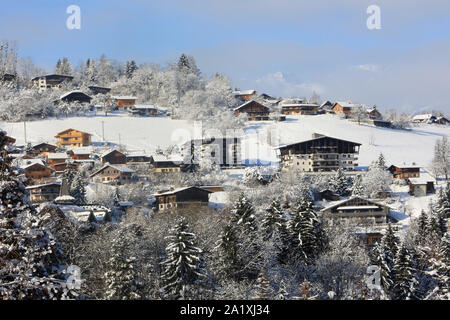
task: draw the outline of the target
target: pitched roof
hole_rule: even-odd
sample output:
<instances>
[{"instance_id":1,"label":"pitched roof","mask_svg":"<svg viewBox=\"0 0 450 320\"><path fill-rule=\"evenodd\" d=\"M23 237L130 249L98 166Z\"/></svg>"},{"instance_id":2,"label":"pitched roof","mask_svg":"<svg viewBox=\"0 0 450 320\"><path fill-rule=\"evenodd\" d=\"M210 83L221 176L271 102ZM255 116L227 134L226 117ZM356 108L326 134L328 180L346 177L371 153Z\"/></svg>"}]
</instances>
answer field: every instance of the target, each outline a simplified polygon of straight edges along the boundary
<instances>
[{"instance_id":1,"label":"pitched roof","mask_svg":"<svg viewBox=\"0 0 450 320\"><path fill-rule=\"evenodd\" d=\"M76 93L81 94L89 98L91 98L90 96L79 90L72 90L74 91L70 91L60 96L60 99L62 99L72 94Z\"/></svg>"},{"instance_id":2,"label":"pitched roof","mask_svg":"<svg viewBox=\"0 0 450 320\"><path fill-rule=\"evenodd\" d=\"M192 186L188 187L184 187L178 188L171 190L153 194L154 196L169 195L175 194L180 192L183 191L195 188L209 193L214 193L211 191L207 190L200 187Z\"/></svg>"},{"instance_id":3,"label":"pitched roof","mask_svg":"<svg viewBox=\"0 0 450 320\"><path fill-rule=\"evenodd\" d=\"M359 143L351 141L338 138L329 136L328 136L323 135L318 137L294 143L283 145L276 147L275 148L275 149L279 149L295 145L306 142L317 140L321 139L328 138L334 139L347 142L360 146L362 144L360 143Z\"/></svg>"},{"instance_id":4,"label":"pitched roof","mask_svg":"<svg viewBox=\"0 0 450 320\"><path fill-rule=\"evenodd\" d=\"M69 159L70 157L71 156L64 152L61 152L57 153L48 153L47 155L48 159Z\"/></svg>"},{"instance_id":5,"label":"pitched roof","mask_svg":"<svg viewBox=\"0 0 450 320\"><path fill-rule=\"evenodd\" d=\"M61 132L57 133L58 134L54 137L58 137L63 134L69 131L75 131L80 132L84 134L87 134L91 136L93 135L82 131L71 128L68 129L67 129Z\"/></svg>"},{"instance_id":6,"label":"pitched roof","mask_svg":"<svg viewBox=\"0 0 450 320\"><path fill-rule=\"evenodd\" d=\"M244 90L234 91L233 94L236 95L244 95L255 94L256 92L257 91L252 89L250 90Z\"/></svg>"},{"instance_id":7,"label":"pitched roof","mask_svg":"<svg viewBox=\"0 0 450 320\"><path fill-rule=\"evenodd\" d=\"M135 170L133 170L125 166L114 165L112 164L106 163L105 165L95 172L90 175L90 177L91 177L99 173L105 169L106 168L110 167L115 169L123 173L135 173Z\"/></svg>"},{"instance_id":8,"label":"pitched roof","mask_svg":"<svg viewBox=\"0 0 450 320\"><path fill-rule=\"evenodd\" d=\"M264 105L263 104L252 99L253 100L250 100L237 107L234 109L235 111L238 110L251 103L256 103L262 106L268 110L270 110L270 108Z\"/></svg>"},{"instance_id":9,"label":"pitched roof","mask_svg":"<svg viewBox=\"0 0 450 320\"><path fill-rule=\"evenodd\" d=\"M368 207L366 205L362 206L340 206L352 200L356 199L360 199L368 202L373 204L377 206L385 207L389 207L388 206L376 202L362 197L356 197L358 196L355 197L351 197L347 199L343 200L337 201L326 207L321 210L322 212L336 207L340 207L348 209L355 209L364 207Z\"/></svg>"}]
</instances>

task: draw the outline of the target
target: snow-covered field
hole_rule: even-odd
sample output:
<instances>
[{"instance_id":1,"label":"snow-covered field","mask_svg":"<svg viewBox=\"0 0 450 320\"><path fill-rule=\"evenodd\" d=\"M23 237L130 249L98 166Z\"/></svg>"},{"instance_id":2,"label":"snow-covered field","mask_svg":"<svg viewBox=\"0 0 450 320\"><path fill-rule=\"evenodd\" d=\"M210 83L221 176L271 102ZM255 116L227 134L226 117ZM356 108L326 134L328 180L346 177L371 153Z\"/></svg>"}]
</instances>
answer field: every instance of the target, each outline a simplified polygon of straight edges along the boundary
<instances>
[{"instance_id":1,"label":"snow-covered field","mask_svg":"<svg viewBox=\"0 0 450 320\"><path fill-rule=\"evenodd\" d=\"M419 165L427 167L432 159L435 141L445 135L450 136L450 127L424 124L413 128L409 131L375 127L351 122L332 115L319 115L317 116L288 116L286 122L249 122L245 129L245 134L242 140L242 158L244 163L253 164L260 163L277 162L276 152L273 147L284 144L310 139L314 132L361 143L359 162L359 166L367 166L382 152L389 163L415 162ZM115 143L121 142L130 150L144 150L149 153L153 152L158 145L163 148L173 144L178 144L189 140L198 128L192 122L161 117L130 117L125 114L116 113L108 116L75 117L27 122L27 141L34 143L44 142L55 143L55 134L68 128L73 128L93 134L92 142L102 142L102 120L104 124L105 140ZM19 145L24 143L24 123L0 123L0 128L7 131L9 135L15 137Z\"/></svg>"}]
</instances>

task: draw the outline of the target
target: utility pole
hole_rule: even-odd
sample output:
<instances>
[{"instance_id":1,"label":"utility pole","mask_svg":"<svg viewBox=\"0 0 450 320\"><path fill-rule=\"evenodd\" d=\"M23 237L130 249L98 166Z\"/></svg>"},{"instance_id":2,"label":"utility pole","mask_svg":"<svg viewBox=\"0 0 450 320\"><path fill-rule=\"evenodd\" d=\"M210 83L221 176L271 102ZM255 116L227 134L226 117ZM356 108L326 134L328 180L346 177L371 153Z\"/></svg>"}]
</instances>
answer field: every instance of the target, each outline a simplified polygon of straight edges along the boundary
<instances>
[{"instance_id":1,"label":"utility pole","mask_svg":"<svg viewBox=\"0 0 450 320\"><path fill-rule=\"evenodd\" d=\"M26 125L26 121L24 121L24 143L26 147L27 144L27 140Z\"/></svg>"},{"instance_id":2,"label":"utility pole","mask_svg":"<svg viewBox=\"0 0 450 320\"><path fill-rule=\"evenodd\" d=\"M121 145L121 134L120 133L118 134L119 138L119 148Z\"/></svg>"},{"instance_id":3,"label":"utility pole","mask_svg":"<svg viewBox=\"0 0 450 320\"><path fill-rule=\"evenodd\" d=\"M104 121L101 121L102 125L102 134L103 142L105 142L104 127Z\"/></svg>"}]
</instances>

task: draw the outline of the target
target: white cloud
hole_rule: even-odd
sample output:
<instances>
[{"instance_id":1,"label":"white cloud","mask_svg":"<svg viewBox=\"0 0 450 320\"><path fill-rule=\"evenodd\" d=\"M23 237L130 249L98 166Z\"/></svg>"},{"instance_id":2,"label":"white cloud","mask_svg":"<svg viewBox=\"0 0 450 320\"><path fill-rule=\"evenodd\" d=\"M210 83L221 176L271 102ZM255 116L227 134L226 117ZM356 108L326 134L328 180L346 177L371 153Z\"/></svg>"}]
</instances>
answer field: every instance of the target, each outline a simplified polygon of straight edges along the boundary
<instances>
[{"instance_id":1,"label":"white cloud","mask_svg":"<svg viewBox=\"0 0 450 320\"><path fill-rule=\"evenodd\" d=\"M324 92L324 88L319 84L315 83L297 82L288 80L285 75L281 72L276 72L267 74L260 78L255 81L256 88L260 91L279 96L307 96L309 97L314 90L317 94L321 94Z\"/></svg>"},{"instance_id":2,"label":"white cloud","mask_svg":"<svg viewBox=\"0 0 450 320\"><path fill-rule=\"evenodd\" d=\"M381 70L380 66L379 65L371 64L360 64L362 65L357 65L351 66L351 69L356 70L366 71L373 72L377 72Z\"/></svg>"}]
</instances>

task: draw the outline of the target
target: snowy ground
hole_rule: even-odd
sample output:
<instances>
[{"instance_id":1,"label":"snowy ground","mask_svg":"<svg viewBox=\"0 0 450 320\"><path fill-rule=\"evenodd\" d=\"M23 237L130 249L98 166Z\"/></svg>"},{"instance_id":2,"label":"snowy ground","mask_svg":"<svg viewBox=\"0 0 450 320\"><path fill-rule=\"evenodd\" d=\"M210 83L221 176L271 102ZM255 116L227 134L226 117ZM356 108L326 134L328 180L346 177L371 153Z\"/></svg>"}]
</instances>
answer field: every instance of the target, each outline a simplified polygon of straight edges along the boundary
<instances>
[{"instance_id":1,"label":"snowy ground","mask_svg":"<svg viewBox=\"0 0 450 320\"><path fill-rule=\"evenodd\" d=\"M274 146L310 139L314 132L361 143L359 166L368 166L382 151L389 163L415 162L419 165L427 167L432 159L435 141L445 135L450 135L450 127L426 124L415 127L408 131L374 127L367 125L359 125L332 115L321 115L317 116L288 116L286 122L249 122L245 129L245 134L242 140L242 161L247 164L265 164L278 162ZM42 142L56 143L55 134L68 128L73 128L93 134L92 138L93 142L102 142L102 120L104 124L105 140L115 143L121 142L131 151L137 150L152 153L158 145L163 148L173 144L180 144L193 137L194 132L199 129L192 122L181 120L174 120L164 117L130 117L125 114L116 113L108 116L75 117L27 122L27 142L37 143ZM19 145L24 143L24 123L0 123L0 128L7 131L9 135L15 137Z\"/></svg>"}]
</instances>

